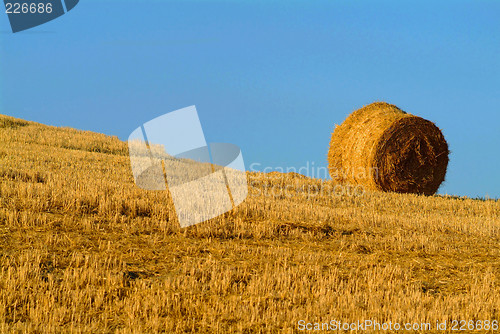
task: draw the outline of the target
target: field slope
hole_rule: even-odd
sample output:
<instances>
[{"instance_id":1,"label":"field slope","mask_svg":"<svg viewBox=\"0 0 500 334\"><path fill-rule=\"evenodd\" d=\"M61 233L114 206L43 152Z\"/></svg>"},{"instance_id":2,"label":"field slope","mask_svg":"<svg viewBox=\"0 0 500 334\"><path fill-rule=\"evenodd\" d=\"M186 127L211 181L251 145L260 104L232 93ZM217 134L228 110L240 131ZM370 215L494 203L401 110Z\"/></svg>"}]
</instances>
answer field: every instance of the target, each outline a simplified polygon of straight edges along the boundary
<instances>
[{"instance_id":1,"label":"field slope","mask_svg":"<svg viewBox=\"0 0 500 334\"><path fill-rule=\"evenodd\" d=\"M469 320L500 320L500 202L438 196L423 196L379 193L340 193L333 183L293 175L248 173L250 196L236 209L210 221L180 230L168 193L140 190L133 182L126 144L114 137L66 128L56 128L0 115L0 332L91 332L95 333L198 332L242 333L261 332L299 332L299 321L324 323L333 320L352 322L367 320L397 323L431 323L434 333L436 321Z\"/></svg>"}]
</instances>

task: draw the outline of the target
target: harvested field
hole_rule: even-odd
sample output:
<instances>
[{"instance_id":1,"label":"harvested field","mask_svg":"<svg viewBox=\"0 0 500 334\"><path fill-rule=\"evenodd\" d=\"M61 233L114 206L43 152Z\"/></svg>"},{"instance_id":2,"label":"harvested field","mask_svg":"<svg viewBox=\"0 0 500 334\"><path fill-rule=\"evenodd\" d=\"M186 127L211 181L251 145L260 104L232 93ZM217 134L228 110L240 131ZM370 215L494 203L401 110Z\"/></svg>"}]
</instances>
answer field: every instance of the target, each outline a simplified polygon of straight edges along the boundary
<instances>
[{"instance_id":1,"label":"harvested field","mask_svg":"<svg viewBox=\"0 0 500 334\"><path fill-rule=\"evenodd\" d=\"M299 322L362 321L367 319L396 323L430 323L434 333L436 320L500 320L500 202L447 196L429 196L368 191L349 195L335 193L337 183L289 175L249 173L249 197L237 208L213 220L181 230L166 192L140 189L134 185L126 144L115 137L64 128L56 128L0 116L0 313L0 332L184 333L188 332L241 333L297 333Z\"/></svg>"}]
</instances>

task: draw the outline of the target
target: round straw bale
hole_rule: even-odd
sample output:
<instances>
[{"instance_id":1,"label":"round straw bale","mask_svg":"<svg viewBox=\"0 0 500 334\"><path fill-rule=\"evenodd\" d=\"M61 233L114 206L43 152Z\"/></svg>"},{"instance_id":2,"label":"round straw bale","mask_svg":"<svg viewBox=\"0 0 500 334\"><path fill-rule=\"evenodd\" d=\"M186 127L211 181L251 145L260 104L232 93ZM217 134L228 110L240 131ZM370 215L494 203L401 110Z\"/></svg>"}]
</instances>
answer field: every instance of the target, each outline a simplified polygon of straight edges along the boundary
<instances>
[{"instance_id":1,"label":"round straw bale","mask_svg":"<svg viewBox=\"0 0 500 334\"><path fill-rule=\"evenodd\" d=\"M439 128L429 121L407 113L393 105L382 102L375 102L353 112L340 126L336 126L332 135L328 154L329 170L332 179L344 183L360 185L369 190L391 191L402 193L413 193L431 195L435 193L444 180L449 159L448 145Z\"/></svg>"}]
</instances>

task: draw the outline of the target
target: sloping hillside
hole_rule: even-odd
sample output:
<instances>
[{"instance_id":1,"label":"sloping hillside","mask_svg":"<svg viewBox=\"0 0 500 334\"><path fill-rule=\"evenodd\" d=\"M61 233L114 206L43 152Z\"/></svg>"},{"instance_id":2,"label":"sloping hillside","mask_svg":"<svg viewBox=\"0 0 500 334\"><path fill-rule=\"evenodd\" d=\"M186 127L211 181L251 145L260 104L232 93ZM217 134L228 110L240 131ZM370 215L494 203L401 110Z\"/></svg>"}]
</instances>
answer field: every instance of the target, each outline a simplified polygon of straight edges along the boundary
<instances>
[{"instance_id":1,"label":"sloping hillside","mask_svg":"<svg viewBox=\"0 0 500 334\"><path fill-rule=\"evenodd\" d=\"M293 175L249 173L250 195L242 205L218 218L184 229L179 228L168 193L140 190L133 182L126 144L114 137L66 128L55 128L0 115L0 332L18 331L83 332L218 332L222 333L253 332L298 332L308 323L372 321L398 323L430 323L434 332L436 321L453 320L500 320L500 202L436 196L432 197L348 191L331 183Z\"/></svg>"}]
</instances>

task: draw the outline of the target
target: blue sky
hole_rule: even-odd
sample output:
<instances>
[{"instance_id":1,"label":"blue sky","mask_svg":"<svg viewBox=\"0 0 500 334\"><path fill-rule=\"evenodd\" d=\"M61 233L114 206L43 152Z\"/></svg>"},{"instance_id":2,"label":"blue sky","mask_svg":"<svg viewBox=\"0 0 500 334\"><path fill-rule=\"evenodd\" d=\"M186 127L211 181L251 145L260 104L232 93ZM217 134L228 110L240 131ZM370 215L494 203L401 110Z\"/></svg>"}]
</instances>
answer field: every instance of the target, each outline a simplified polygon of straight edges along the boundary
<instances>
[{"instance_id":1,"label":"blue sky","mask_svg":"<svg viewBox=\"0 0 500 334\"><path fill-rule=\"evenodd\" d=\"M0 113L52 125L72 127L114 135L124 140L137 126L164 113L196 104L208 142L227 142L241 146L247 169L254 163L271 167L325 166L329 140L334 124L340 124L351 111L375 101L384 101L395 104L404 110L435 122L443 131L452 152L446 181L439 192L458 195L500 197L500 38L500 1L280 1L276 0L258 1L105 1L83 0L72 11L53 21L28 31L12 34L6 15L0 15Z\"/></svg>"}]
</instances>

